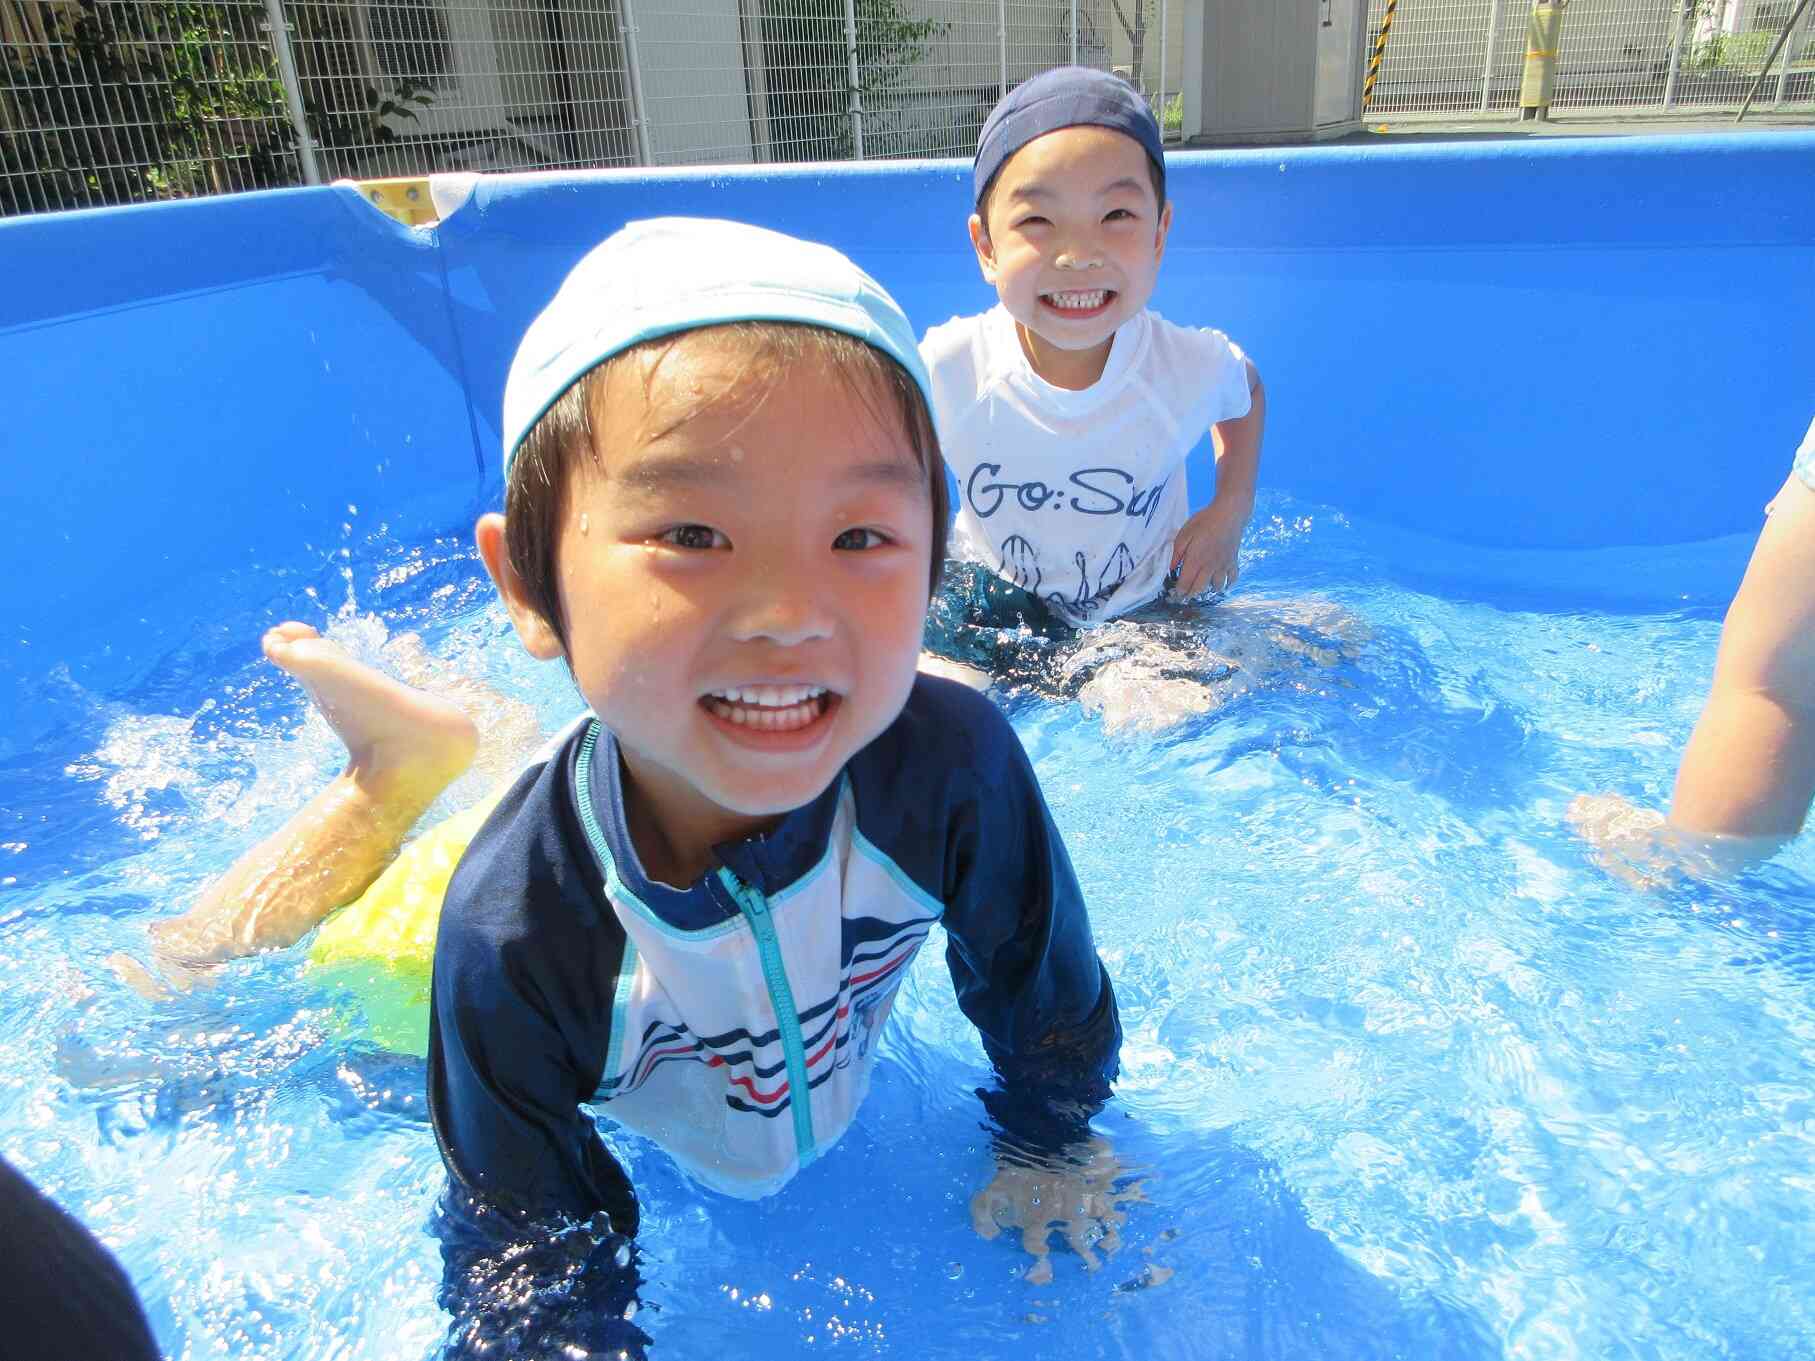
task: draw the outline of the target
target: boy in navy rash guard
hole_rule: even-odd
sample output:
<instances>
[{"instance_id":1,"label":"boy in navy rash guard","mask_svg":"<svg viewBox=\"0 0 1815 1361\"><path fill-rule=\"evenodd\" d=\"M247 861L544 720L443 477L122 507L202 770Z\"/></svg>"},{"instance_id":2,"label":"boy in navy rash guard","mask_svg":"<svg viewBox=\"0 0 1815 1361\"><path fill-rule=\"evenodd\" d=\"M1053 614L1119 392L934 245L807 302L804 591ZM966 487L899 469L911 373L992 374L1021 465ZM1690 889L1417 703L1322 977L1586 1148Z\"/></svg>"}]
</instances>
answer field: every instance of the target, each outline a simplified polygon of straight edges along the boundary
<instances>
[{"instance_id":1,"label":"boy in navy rash guard","mask_svg":"<svg viewBox=\"0 0 1815 1361\"><path fill-rule=\"evenodd\" d=\"M1035 1282L1049 1277L1048 1230L1059 1229L1087 1261L1117 1245L1116 1162L1088 1127L1116 1072L1120 1023L1070 863L1016 734L990 702L960 685L915 674L925 612L944 554L947 480L928 408L928 380L905 316L875 283L835 251L736 223L667 218L632 224L584 257L525 336L505 387L506 512L480 518L476 543L524 644L536 658L564 660L590 712L545 747L495 800L430 829L387 871L410 826L475 756L475 726L453 703L382 676L299 622L269 631L264 652L299 681L348 747L348 768L205 892L195 908L152 927L153 959L173 981L304 937L334 908L361 899L328 929L381 943L418 937L438 898L432 863L460 859L439 909L428 1042L429 1109L450 1182L439 1217L453 1355L641 1355L648 1339L634 1323L636 1196L584 1106L654 1139L700 1182L741 1197L769 1193L838 1142L866 1092L878 1036L907 967L935 923L944 925L953 985L1000 1078L983 1098L998 1127L996 1175L971 1203L978 1232L1021 1229Z\"/></svg>"},{"instance_id":2,"label":"boy in navy rash guard","mask_svg":"<svg viewBox=\"0 0 1815 1361\"><path fill-rule=\"evenodd\" d=\"M539 659L564 658L591 710L530 763L474 837L448 889L436 947L429 1061L430 1110L451 1183L444 1228L457 1341L630 1346L610 1317L630 1296L621 1238L636 1233L636 1198L581 1104L653 1138L699 1181L742 1197L773 1191L841 1137L867 1089L876 1036L909 963L935 922L945 925L953 983L1002 1080L986 1100L1001 1128L1004 1164L977 1209L1026 1228L1042 1255L1050 1205L1084 1200L1114 1225L1105 1189L1042 1157L1079 1144L1115 1073L1120 1024L1070 864L1016 735L987 699L914 672L926 603L943 554L945 482L912 329L889 297L837 252L739 224L673 219L632 224L582 260L524 338L505 390L506 514L481 518L477 544L525 645Z\"/></svg>"}]
</instances>

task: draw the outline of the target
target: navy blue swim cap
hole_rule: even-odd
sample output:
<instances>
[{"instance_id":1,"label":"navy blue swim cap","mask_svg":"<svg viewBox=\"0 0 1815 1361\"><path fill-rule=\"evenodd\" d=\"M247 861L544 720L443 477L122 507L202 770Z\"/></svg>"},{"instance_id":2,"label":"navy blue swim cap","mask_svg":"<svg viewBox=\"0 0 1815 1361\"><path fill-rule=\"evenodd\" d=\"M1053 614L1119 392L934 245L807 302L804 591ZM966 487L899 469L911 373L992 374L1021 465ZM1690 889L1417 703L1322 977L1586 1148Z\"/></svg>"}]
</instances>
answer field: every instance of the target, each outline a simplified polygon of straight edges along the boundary
<instances>
[{"instance_id":1,"label":"navy blue swim cap","mask_svg":"<svg viewBox=\"0 0 1815 1361\"><path fill-rule=\"evenodd\" d=\"M1066 66L1049 70L1020 84L1001 99L989 115L980 133L973 175L975 200L980 202L986 187L1003 164L1017 151L1040 136L1071 126L1101 126L1135 139L1157 165L1165 165L1161 130L1145 100L1130 84L1110 73L1079 66Z\"/></svg>"}]
</instances>

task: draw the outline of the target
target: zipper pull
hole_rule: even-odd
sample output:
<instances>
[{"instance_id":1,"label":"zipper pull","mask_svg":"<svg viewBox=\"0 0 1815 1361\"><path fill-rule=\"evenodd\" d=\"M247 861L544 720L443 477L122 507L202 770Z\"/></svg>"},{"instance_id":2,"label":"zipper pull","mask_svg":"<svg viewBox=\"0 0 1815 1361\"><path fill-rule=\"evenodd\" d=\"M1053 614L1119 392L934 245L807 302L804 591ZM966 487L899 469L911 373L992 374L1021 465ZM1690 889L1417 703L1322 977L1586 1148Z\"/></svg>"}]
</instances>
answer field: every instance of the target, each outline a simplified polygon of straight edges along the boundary
<instances>
[{"instance_id":1,"label":"zipper pull","mask_svg":"<svg viewBox=\"0 0 1815 1361\"><path fill-rule=\"evenodd\" d=\"M744 883L729 867L721 866L719 873L720 879L736 903L753 917L767 916L767 905L764 895Z\"/></svg>"}]
</instances>

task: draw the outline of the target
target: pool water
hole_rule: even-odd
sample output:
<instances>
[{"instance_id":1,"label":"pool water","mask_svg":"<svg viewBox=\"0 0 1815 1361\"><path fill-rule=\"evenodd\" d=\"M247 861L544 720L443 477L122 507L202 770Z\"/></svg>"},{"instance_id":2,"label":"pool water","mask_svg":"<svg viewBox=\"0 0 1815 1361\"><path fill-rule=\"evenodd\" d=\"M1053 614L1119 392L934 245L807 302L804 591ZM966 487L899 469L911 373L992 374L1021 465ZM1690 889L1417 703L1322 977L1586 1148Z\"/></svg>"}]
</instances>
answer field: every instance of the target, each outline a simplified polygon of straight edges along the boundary
<instances>
[{"instance_id":1,"label":"pool water","mask_svg":"<svg viewBox=\"0 0 1815 1361\"><path fill-rule=\"evenodd\" d=\"M1219 706L1155 732L1028 695L1004 696L1067 839L1122 1006L1123 1076L1097 1127L1142 1184L1118 1254L1093 1275L1062 1250L1051 1285L1029 1286L1017 1246L974 1236L966 1205L990 1165L976 1089L988 1068L952 997L938 942L923 952L893 1012L870 1100L843 1143L774 1199L745 1205L691 1187L653 1147L612 1134L644 1202L644 1325L662 1356L1122 1357L1801 1358L1815 1345L1815 835L1737 879L1637 889L1595 867L1563 817L1575 794L1609 790L1660 807L1699 706L1749 537L1671 550L1512 555L1421 540L1280 496L1264 496L1245 545L1242 596L1316 607L1263 679L1230 685ZM375 659L411 630L451 667L528 700L551 730L575 703L562 673L524 657L460 540L399 545L351 528L311 576L246 583L242 613L183 627L129 699L89 695L65 670L38 684L34 738L0 763L0 1150L93 1227L129 1268L165 1348L182 1358L427 1358L441 1339L438 1252L424 1228L443 1175L423 1109L421 1063L374 1046L356 1006L302 976L300 948L233 966L213 991L153 1005L119 989L104 967L337 769L338 745L291 684L254 657L258 629L295 614Z\"/></svg>"}]
</instances>

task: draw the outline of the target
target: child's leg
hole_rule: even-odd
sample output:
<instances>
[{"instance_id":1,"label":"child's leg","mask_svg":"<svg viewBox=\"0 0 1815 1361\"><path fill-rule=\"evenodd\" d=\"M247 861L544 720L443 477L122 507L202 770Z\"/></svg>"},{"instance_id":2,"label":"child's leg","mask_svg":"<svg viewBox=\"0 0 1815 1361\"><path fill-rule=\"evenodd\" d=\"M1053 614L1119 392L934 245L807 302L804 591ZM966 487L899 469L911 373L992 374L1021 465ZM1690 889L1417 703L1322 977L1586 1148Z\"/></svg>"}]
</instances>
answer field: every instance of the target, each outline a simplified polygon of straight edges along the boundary
<instances>
[{"instance_id":1,"label":"child's leg","mask_svg":"<svg viewBox=\"0 0 1815 1361\"><path fill-rule=\"evenodd\" d=\"M471 761L479 740L474 724L457 705L394 680L361 663L302 623L286 623L266 633L262 646L268 659L298 680L348 749L348 766L273 835L245 853L183 914L150 929L156 961L177 980L225 959L290 945L316 926L329 912L355 899L393 859L414 822Z\"/></svg>"},{"instance_id":2,"label":"child's leg","mask_svg":"<svg viewBox=\"0 0 1815 1361\"><path fill-rule=\"evenodd\" d=\"M952 680L981 691L1000 681L1016 685L1039 684L1050 665L1054 639L1072 632L1034 594L1014 585L978 563L952 560L943 565L940 585L930 602L918 671Z\"/></svg>"}]
</instances>

